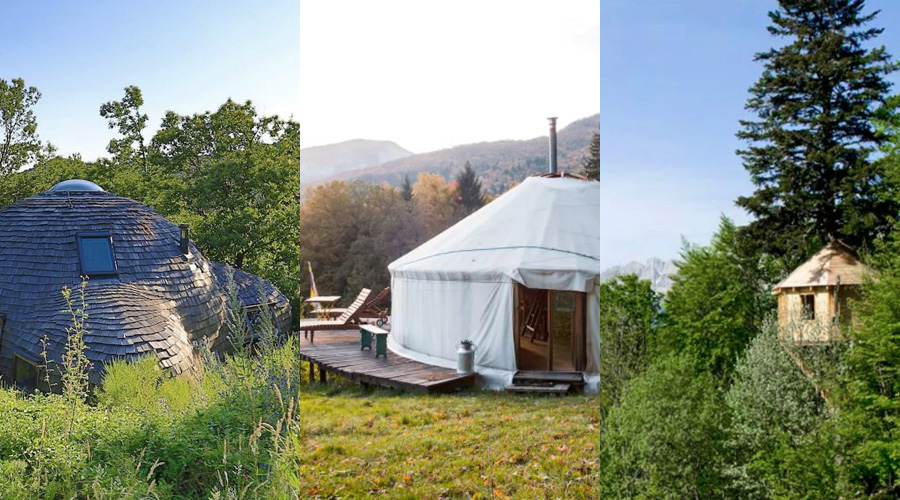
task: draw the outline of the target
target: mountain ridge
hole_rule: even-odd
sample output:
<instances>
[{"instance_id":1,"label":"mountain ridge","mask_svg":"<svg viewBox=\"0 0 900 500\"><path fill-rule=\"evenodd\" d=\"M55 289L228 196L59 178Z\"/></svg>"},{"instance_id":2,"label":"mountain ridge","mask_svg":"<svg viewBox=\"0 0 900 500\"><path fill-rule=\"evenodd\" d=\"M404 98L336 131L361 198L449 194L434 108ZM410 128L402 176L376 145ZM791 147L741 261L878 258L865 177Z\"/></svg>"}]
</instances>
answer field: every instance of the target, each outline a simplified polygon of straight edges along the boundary
<instances>
[{"instance_id":1,"label":"mountain ridge","mask_svg":"<svg viewBox=\"0 0 900 500\"><path fill-rule=\"evenodd\" d=\"M370 182L385 182L397 186L408 176L413 183L417 175L423 171L441 175L449 181L468 161L481 179L485 191L498 195L530 175L546 172L547 166L548 136L540 136L529 139L488 141L465 144L390 160L382 164L337 174L323 178L319 182L334 180L360 180ZM599 123L599 113L576 120L559 130L557 139L559 168L564 171L579 172L591 138Z\"/></svg>"},{"instance_id":2,"label":"mountain ridge","mask_svg":"<svg viewBox=\"0 0 900 500\"><path fill-rule=\"evenodd\" d=\"M414 154L392 141L384 140L358 139L352 139L341 142L304 148L300 149L301 174L304 183L315 183L332 176L345 174L409 156Z\"/></svg>"},{"instance_id":3,"label":"mountain ridge","mask_svg":"<svg viewBox=\"0 0 900 500\"><path fill-rule=\"evenodd\" d=\"M665 293L671 288L672 284L671 277L677 273L677 266L673 260L665 260L653 257L642 263L637 261L633 261L627 264L614 266L607 269L600 274L600 278L602 282L610 281L618 276L629 274L635 274L641 279L645 279L650 281L652 289L659 293Z\"/></svg>"}]
</instances>

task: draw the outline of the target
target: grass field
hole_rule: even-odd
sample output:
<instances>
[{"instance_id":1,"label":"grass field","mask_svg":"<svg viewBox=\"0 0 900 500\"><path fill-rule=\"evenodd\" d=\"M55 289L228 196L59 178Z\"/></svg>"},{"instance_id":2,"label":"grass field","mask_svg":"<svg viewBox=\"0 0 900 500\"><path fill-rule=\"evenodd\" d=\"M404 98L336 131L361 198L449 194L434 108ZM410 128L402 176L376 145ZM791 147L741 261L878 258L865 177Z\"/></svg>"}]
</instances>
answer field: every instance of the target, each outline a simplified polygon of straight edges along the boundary
<instances>
[{"instance_id":1,"label":"grass field","mask_svg":"<svg viewBox=\"0 0 900 500\"><path fill-rule=\"evenodd\" d=\"M592 498L592 487L597 474L595 457L600 425L599 406L589 397L580 396L535 398L483 392L444 396L419 396L379 393L364 394L354 390L324 392L312 390L301 393L298 420L303 431L299 449L292 456L289 467L294 476L291 481L311 496L363 497L369 495L383 495L394 498Z\"/></svg>"},{"instance_id":2,"label":"grass field","mask_svg":"<svg viewBox=\"0 0 900 500\"><path fill-rule=\"evenodd\" d=\"M600 405L589 396L527 397L482 391L436 396L418 396L385 391L365 392L349 382L333 379L325 386L305 382L306 364L298 362L290 343L258 358L234 358L224 363L212 363L196 381L163 377L153 359L111 365L106 379L89 403L57 394L28 396L11 389L0 389L0 498L371 498L592 498L599 479Z\"/></svg>"}]
</instances>

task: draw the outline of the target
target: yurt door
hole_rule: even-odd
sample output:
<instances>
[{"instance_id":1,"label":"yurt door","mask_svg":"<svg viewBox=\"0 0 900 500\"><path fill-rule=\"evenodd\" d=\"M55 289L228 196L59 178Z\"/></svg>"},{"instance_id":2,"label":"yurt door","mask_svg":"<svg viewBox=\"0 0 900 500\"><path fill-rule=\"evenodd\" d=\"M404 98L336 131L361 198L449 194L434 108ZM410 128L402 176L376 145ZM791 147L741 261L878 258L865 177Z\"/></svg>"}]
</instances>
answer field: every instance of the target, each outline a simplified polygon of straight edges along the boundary
<instances>
[{"instance_id":1,"label":"yurt door","mask_svg":"<svg viewBox=\"0 0 900 500\"><path fill-rule=\"evenodd\" d=\"M549 371L581 371L585 370L584 313L585 293L535 289L517 286L515 333L518 370Z\"/></svg>"}]
</instances>

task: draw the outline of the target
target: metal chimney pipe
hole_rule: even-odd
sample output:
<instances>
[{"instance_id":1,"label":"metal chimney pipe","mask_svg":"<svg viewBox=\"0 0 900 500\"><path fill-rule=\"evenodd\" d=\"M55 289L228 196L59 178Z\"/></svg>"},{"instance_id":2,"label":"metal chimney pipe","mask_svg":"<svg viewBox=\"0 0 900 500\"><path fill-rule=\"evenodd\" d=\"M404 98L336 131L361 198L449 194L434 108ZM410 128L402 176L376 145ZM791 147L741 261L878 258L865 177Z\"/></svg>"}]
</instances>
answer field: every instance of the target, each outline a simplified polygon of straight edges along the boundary
<instances>
[{"instance_id":1,"label":"metal chimney pipe","mask_svg":"<svg viewBox=\"0 0 900 500\"><path fill-rule=\"evenodd\" d=\"M554 174L558 172L557 161L557 145L556 122L557 118L555 117L548 118L549 124L549 173Z\"/></svg>"},{"instance_id":2,"label":"metal chimney pipe","mask_svg":"<svg viewBox=\"0 0 900 500\"><path fill-rule=\"evenodd\" d=\"M189 226L186 224L179 224L180 232L180 249L183 255L189 255L189 243L190 239L189 234Z\"/></svg>"}]
</instances>

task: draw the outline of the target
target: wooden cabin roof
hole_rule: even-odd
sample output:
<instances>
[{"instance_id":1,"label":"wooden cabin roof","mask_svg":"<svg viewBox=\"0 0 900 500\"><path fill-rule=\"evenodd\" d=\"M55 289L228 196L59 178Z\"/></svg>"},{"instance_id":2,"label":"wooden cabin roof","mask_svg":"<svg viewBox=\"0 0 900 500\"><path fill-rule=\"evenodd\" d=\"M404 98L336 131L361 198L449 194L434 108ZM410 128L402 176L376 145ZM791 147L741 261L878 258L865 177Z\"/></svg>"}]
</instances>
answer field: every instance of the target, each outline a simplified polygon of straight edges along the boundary
<instances>
[{"instance_id":1,"label":"wooden cabin roof","mask_svg":"<svg viewBox=\"0 0 900 500\"><path fill-rule=\"evenodd\" d=\"M838 279L841 285L860 285L863 281L864 275L868 268L860 261L857 255L851 248L838 241L830 243L793 271L772 289L775 294L784 289L805 287L830 286L838 284Z\"/></svg>"}]
</instances>

